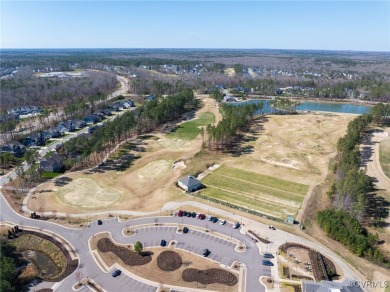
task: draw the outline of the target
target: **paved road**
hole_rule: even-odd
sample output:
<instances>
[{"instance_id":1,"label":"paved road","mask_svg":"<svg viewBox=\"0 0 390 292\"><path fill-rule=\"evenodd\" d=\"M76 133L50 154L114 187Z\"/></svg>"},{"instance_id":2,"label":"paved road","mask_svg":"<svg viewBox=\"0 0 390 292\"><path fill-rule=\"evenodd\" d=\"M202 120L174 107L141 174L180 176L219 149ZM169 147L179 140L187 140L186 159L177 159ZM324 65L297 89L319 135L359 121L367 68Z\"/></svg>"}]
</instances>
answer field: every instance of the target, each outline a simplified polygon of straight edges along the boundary
<instances>
[{"instance_id":1,"label":"paved road","mask_svg":"<svg viewBox=\"0 0 390 292\"><path fill-rule=\"evenodd\" d=\"M93 222L87 228L81 229L68 228L54 223L22 217L13 211L2 195L0 199L1 209L1 221L12 222L21 226L31 226L58 234L67 240L73 247L79 256L80 264L76 272L71 275L58 285L56 291L68 291L77 282L79 277L88 277L100 284L108 291L124 291L131 285L131 291L155 291L158 286L140 282L135 279L131 279L124 275L120 276L125 280L119 282L120 278L113 278L110 273L105 273L99 268L89 250L88 241L94 234L101 232L110 232L115 241L121 243L134 243L138 240L145 242L149 245L154 245L162 239L179 241L179 248L191 251L198 254L206 247L212 251L211 258L223 264L230 264L234 261L239 261L247 267L247 291L264 291L264 287L259 282L259 276L270 275L270 269L261 265L262 258L256 245L252 240L237 229L233 229L231 224L222 225L187 217L181 218L172 216L166 217L155 217L142 218L119 223L118 218L104 220L101 226ZM188 226L191 230L193 226L209 229L212 234L196 231L192 231L187 234L177 234L174 229L156 227L144 229L140 228L134 236L126 237L122 233L124 228L147 224L154 224L156 218L159 224L179 224ZM212 232L217 232L229 237L235 238L245 244L246 250L241 253L235 252L232 243L227 240L221 240L217 237L213 236ZM139 290L132 285L139 285Z\"/></svg>"}]
</instances>

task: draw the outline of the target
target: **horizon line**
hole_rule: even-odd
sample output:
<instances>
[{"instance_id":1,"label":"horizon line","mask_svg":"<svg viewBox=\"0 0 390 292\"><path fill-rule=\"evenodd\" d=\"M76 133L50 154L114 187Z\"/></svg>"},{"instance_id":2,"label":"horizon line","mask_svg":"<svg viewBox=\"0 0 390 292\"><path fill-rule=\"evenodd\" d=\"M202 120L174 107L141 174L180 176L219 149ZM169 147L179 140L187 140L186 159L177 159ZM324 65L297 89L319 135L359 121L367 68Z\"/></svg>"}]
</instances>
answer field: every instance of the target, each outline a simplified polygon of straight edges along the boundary
<instances>
[{"instance_id":1,"label":"horizon line","mask_svg":"<svg viewBox=\"0 0 390 292\"><path fill-rule=\"evenodd\" d=\"M289 51L317 51L340 52L350 52L373 53L385 53L390 54L390 50L381 50L369 51L365 50L343 49L308 49L286 48L225 48L221 47L217 48L216 47L204 48L193 48L187 47L189 48L161 47L101 47L61 47L63 48L55 47L51 47L43 48L45 47L37 48L0 48L0 52L2 50L237 50L235 51L242 50L271 50L278 51L276 50Z\"/></svg>"}]
</instances>

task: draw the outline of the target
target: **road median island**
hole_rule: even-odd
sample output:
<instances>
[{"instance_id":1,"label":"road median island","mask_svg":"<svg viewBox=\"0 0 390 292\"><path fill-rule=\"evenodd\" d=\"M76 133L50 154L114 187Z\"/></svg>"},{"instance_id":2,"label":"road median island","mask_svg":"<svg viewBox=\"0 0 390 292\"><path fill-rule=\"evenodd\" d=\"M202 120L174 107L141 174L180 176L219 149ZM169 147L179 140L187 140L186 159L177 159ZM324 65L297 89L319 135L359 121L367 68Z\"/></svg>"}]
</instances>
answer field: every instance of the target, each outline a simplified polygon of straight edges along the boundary
<instances>
[{"instance_id":1,"label":"road median island","mask_svg":"<svg viewBox=\"0 0 390 292\"><path fill-rule=\"evenodd\" d=\"M196 281L204 285L213 284L217 283L229 286L235 286L238 282L237 276L230 272L220 269L215 268L211 269L202 270L191 268L187 268L189 269L184 270L182 274L183 280L187 282L191 282Z\"/></svg>"}]
</instances>

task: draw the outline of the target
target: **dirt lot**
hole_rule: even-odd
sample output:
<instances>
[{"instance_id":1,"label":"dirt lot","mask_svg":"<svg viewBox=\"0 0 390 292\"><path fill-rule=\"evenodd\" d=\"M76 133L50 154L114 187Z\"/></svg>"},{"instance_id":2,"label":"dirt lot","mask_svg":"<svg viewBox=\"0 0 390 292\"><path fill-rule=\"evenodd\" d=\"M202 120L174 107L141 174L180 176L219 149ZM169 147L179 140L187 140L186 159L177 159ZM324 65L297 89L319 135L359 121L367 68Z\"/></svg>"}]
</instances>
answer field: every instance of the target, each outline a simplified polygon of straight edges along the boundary
<instances>
[{"instance_id":1,"label":"dirt lot","mask_svg":"<svg viewBox=\"0 0 390 292\"><path fill-rule=\"evenodd\" d=\"M219 284L204 285L194 282L186 282L182 280L182 273L185 269L189 268L202 269L200 270L215 268L219 268L218 264L214 262L181 250L170 248L148 248L144 251L152 251L153 253L151 262L145 265L139 266L130 266L126 265L116 256L112 253L99 253L99 255L105 263L109 267L116 263L118 263L127 270L139 276L161 284L163 286L164 284L195 288L218 291L237 291L238 285L233 286L231 287ZM173 250L181 256L183 264L179 269L172 272L165 272L158 268L157 263L158 254L166 250ZM107 237L107 234L101 234L91 241L91 249L96 249L96 242L101 238Z\"/></svg>"}]
</instances>

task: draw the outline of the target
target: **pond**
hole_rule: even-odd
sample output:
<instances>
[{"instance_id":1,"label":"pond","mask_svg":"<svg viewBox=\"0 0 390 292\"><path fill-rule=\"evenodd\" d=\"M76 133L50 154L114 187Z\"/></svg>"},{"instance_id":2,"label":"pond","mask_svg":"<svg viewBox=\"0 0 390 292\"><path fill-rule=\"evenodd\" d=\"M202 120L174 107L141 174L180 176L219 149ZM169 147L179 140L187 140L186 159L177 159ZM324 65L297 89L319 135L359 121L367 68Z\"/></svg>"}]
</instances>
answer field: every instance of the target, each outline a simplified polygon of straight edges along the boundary
<instances>
[{"instance_id":1,"label":"pond","mask_svg":"<svg viewBox=\"0 0 390 292\"><path fill-rule=\"evenodd\" d=\"M328 112L340 113L357 114L362 114L369 113L372 107L365 105L360 105L348 103L333 103L311 102L304 102L299 105L295 109L303 111L305 110L313 112L319 111ZM261 111L257 112L257 114L262 113L266 113L264 114L275 112L275 111L270 105L270 100L251 100L246 102L238 103L231 103L236 105L252 103L256 103L263 102L263 107Z\"/></svg>"},{"instance_id":2,"label":"pond","mask_svg":"<svg viewBox=\"0 0 390 292\"><path fill-rule=\"evenodd\" d=\"M26 258L34 264L34 265L37 269L40 277L44 279L49 278L55 276L60 272L56 266L53 260L49 256L42 252L35 250L28 250L23 253Z\"/></svg>"}]
</instances>

